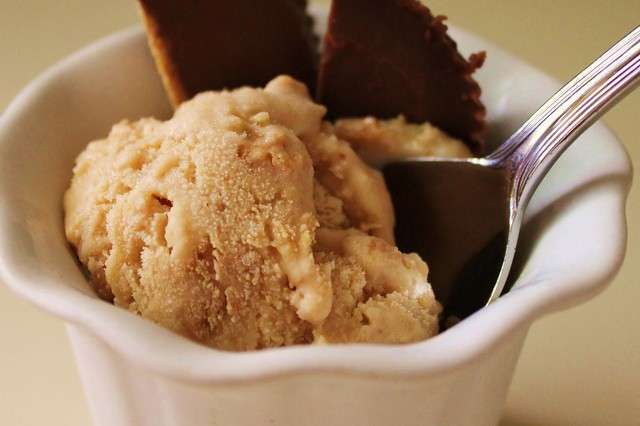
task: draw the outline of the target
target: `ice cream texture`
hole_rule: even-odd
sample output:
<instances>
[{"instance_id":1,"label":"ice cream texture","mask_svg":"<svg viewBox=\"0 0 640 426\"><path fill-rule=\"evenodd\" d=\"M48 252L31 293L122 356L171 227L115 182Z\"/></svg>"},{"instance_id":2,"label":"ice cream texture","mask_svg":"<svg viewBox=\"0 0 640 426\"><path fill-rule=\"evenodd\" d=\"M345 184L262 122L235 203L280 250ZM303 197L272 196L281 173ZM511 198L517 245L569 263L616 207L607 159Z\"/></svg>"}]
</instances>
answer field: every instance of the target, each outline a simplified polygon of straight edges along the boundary
<instances>
[{"instance_id":1,"label":"ice cream texture","mask_svg":"<svg viewBox=\"0 0 640 426\"><path fill-rule=\"evenodd\" d=\"M397 131L404 122L385 122L372 119L352 119L334 124L322 120L327 110L312 101L305 86L288 76L278 76L263 89L243 87L232 91L205 92L182 104L168 122L150 118L116 124L107 138L90 143L77 159L71 184L64 197L66 235L89 274L99 296L204 345L227 350L246 350L313 342L357 342L402 343L418 341L437 334L440 307L427 281L428 267L416 254L403 254L394 246L394 209L381 173L365 163L346 140L352 139L363 156L378 156L395 136L403 145L429 147L429 137L444 155L468 155L465 146L437 131L427 138L420 129Z\"/></svg>"}]
</instances>

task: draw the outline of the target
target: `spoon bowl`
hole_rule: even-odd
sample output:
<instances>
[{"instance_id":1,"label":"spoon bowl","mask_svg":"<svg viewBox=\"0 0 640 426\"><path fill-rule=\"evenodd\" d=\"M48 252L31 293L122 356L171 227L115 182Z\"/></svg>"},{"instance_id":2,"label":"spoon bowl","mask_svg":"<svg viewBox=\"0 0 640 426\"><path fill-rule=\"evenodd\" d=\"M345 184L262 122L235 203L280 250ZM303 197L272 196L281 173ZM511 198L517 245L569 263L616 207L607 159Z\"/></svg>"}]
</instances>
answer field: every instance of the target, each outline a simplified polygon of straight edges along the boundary
<instances>
[{"instance_id":1,"label":"spoon bowl","mask_svg":"<svg viewBox=\"0 0 640 426\"><path fill-rule=\"evenodd\" d=\"M497 280L507 245L506 238L509 227L509 175L505 169L489 167L486 160L454 160L422 159L390 164L384 170L385 180L391 194L397 217L396 236L398 246L403 250L417 252L426 260L430 268L429 278L438 299L445 309L442 319L452 316L464 318L483 306L490 297L492 283Z\"/></svg>"}]
</instances>

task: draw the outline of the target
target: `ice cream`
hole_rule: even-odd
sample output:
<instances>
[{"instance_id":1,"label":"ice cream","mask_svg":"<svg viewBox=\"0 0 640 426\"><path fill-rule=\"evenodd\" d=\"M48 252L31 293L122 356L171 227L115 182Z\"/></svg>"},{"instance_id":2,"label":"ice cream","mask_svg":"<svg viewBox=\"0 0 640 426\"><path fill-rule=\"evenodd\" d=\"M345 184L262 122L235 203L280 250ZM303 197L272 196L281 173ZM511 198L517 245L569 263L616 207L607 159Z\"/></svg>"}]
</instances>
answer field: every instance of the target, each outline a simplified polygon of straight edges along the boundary
<instances>
[{"instance_id":1,"label":"ice cream","mask_svg":"<svg viewBox=\"0 0 640 426\"><path fill-rule=\"evenodd\" d=\"M64 197L66 235L90 275L93 286L101 297L189 338L218 349L245 350L312 342L365 342L402 343L422 340L437 333L440 308L427 281L428 267L416 254L402 254L393 243L394 211L381 173L365 163L343 138L353 139L361 151L371 138L371 146L385 145L371 132L372 118L339 122L336 127L323 120L326 109L312 101L304 85L287 76L276 77L264 89L243 87L232 91L206 92L179 106L172 119L164 122L149 118L115 125L106 139L94 141L78 156L71 185ZM459 153L458 141L439 138L438 145L451 145L452 152ZM381 132L385 137L417 133L415 129L404 132ZM406 125L401 121L393 122L393 129Z\"/></svg>"},{"instance_id":2,"label":"ice cream","mask_svg":"<svg viewBox=\"0 0 640 426\"><path fill-rule=\"evenodd\" d=\"M360 157L369 164L380 166L392 161L423 156L435 157L464 158L472 155L467 145L461 141L451 137L444 132L429 123L415 124L406 122L405 117L401 116L393 119L381 120L373 117L338 119L335 125L335 132L338 137L347 140Z\"/></svg>"}]
</instances>

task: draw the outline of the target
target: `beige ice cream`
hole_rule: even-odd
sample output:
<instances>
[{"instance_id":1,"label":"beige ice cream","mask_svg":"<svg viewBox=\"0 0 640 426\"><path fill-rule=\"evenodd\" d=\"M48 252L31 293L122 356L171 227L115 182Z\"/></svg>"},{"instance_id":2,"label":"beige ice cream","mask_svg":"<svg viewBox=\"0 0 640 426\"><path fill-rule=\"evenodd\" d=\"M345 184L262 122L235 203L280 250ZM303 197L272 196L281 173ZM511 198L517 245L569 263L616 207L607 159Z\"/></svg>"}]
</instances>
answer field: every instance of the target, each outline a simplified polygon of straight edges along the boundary
<instances>
[{"instance_id":1,"label":"beige ice cream","mask_svg":"<svg viewBox=\"0 0 640 426\"><path fill-rule=\"evenodd\" d=\"M377 139L370 127L389 125L369 119L338 122L337 128L322 120L326 109L312 102L303 84L281 75L263 89L243 88L232 91L202 93L179 107L171 121L150 119L116 124L106 139L92 142L78 158L71 185L64 198L66 235L91 275L93 285L101 297L198 342L220 349L244 350L311 342L373 342L396 343L417 341L436 334L440 308L427 281L428 266L415 254L401 254L393 242L394 212L381 174L363 162L344 139L356 141L358 149ZM381 131L387 138L394 132ZM400 129L406 124L393 122Z\"/></svg>"},{"instance_id":2,"label":"beige ice cream","mask_svg":"<svg viewBox=\"0 0 640 426\"><path fill-rule=\"evenodd\" d=\"M422 156L436 157L463 158L472 156L468 147L462 142L449 136L444 132L428 123L416 124L406 122L403 116L394 119L386 120L379 120L372 117L360 118L350 118L338 120L335 125L335 132L337 136L348 141L361 158L370 164L378 166L391 161Z\"/></svg>"}]
</instances>

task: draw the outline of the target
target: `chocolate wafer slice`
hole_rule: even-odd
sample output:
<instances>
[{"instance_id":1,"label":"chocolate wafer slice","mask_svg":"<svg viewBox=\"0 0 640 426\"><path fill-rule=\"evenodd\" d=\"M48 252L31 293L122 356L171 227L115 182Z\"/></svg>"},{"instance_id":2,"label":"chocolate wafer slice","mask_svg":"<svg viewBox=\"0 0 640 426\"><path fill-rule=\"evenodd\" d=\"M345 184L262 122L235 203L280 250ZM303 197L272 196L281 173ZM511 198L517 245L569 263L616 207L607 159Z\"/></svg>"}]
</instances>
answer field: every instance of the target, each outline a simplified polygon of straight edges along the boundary
<instances>
[{"instance_id":1,"label":"chocolate wafer slice","mask_svg":"<svg viewBox=\"0 0 640 426\"><path fill-rule=\"evenodd\" d=\"M174 106L202 91L211 90L230 89L245 85L262 86L279 74L288 74L308 84L311 89L315 86L317 67L317 41L312 31L312 20L306 13L306 0L139 0L150 45L169 97Z\"/></svg>"},{"instance_id":2,"label":"chocolate wafer slice","mask_svg":"<svg viewBox=\"0 0 640 426\"><path fill-rule=\"evenodd\" d=\"M480 88L471 75L484 62L484 53L473 54L467 61L458 52L456 44L447 34L447 28L443 23L444 17L432 15L429 9L416 0L333 0L320 66L317 94L320 102L326 105L332 117L340 117L372 115L381 118L388 118L403 114L409 121L418 122L428 121L450 134L467 142L476 154L481 154L485 122L485 109L480 100Z\"/></svg>"}]
</instances>

